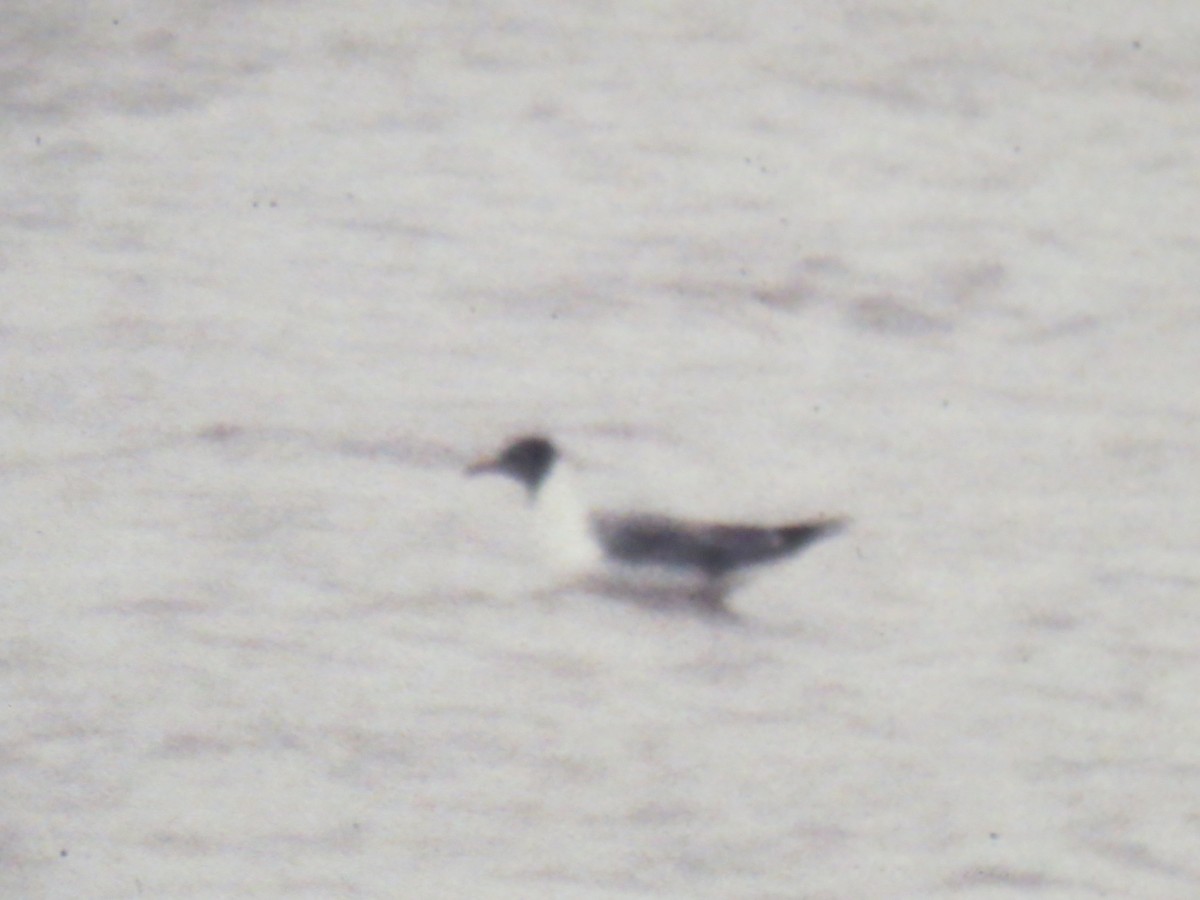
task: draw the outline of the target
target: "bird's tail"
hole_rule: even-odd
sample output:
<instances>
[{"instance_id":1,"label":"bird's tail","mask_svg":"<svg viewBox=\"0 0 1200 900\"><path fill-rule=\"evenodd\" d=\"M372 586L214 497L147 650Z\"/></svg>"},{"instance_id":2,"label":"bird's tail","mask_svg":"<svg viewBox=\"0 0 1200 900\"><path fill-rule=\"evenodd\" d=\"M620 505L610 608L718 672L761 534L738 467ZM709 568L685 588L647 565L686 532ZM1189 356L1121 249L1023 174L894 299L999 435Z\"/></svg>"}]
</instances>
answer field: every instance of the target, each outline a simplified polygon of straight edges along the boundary
<instances>
[{"instance_id":1,"label":"bird's tail","mask_svg":"<svg viewBox=\"0 0 1200 900\"><path fill-rule=\"evenodd\" d=\"M788 551L794 551L822 539L833 536L843 531L849 525L845 519L829 519L783 526L778 529L778 533Z\"/></svg>"}]
</instances>

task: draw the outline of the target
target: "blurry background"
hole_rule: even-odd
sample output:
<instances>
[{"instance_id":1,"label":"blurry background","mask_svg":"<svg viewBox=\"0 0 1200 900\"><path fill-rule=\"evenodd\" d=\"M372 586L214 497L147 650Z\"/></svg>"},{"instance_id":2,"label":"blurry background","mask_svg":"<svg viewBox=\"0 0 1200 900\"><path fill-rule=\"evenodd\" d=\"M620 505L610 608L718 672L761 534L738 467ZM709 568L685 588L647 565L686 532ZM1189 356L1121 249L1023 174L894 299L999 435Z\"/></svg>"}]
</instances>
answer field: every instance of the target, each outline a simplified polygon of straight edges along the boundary
<instances>
[{"instance_id":1,"label":"blurry background","mask_svg":"<svg viewBox=\"0 0 1200 900\"><path fill-rule=\"evenodd\" d=\"M59 3L7 2L0 42L0 609L0 891L11 897L1194 897L1200 894L1200 596L1200 402L1198 15L1188 2L969 5L935 2L347 2ZM513 486L462 480L463 462L528 429L551 432L579 462L597 501L734 519L850 515L852 531L765 575L733 598L748 624L737 629L578 596L542 596Z\"/></svg>"}]
</instances>

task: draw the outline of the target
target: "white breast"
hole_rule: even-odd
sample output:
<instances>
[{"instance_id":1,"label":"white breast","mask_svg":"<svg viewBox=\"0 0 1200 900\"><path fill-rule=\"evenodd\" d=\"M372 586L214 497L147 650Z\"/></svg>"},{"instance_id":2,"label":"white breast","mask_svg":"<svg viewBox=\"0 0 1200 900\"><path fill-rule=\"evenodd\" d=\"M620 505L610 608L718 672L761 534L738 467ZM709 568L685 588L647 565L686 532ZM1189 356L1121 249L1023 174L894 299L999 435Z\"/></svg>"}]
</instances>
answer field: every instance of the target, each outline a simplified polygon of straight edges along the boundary
<instances>
[{"instance_id":1,"label":"white breast","mask_svg":"<svg viewBox=\"0 0 1200 900\"><path fill-rule=\"evenodd\" d=\"M575 486L573 474L566 464L560 462L555 465L538 491L535 501L535 515L538 538L550 564L564 574L583 573L598 567L602 560L602 552L591 530L588 511Z\"/></svg>"}]
</instances>

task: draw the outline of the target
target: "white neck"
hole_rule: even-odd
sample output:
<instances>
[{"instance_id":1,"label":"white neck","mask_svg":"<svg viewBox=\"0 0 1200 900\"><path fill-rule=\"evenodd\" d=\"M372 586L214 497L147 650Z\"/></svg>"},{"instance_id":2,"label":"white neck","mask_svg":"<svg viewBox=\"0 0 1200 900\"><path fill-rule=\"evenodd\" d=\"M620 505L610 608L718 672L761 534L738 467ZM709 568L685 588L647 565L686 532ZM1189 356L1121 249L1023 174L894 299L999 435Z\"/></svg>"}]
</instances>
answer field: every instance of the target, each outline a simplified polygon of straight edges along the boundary
<instances>
[{"instance_id":1,"label":"white neck","mask_svg":"<svg viewBox=\"0 0 1200 900\"><path fill-rule=\"evenodd\" d=\"M567 572L584 570L600 562L601 552L592 533L587 508L576 489L574 474L566 461L558 460L544 479L534 498L536 524L540 542L551 563Z\"/></svg>"}]
</instances>

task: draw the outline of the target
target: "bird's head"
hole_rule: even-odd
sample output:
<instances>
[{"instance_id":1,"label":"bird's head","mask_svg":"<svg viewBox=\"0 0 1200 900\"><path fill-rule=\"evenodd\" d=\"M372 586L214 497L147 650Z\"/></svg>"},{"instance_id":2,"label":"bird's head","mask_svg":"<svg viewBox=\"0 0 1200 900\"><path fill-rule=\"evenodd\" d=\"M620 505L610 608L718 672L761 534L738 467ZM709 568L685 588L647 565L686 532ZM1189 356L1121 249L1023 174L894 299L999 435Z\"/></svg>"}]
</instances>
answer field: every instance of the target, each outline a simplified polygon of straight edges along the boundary
<instances>
[{"instance_id":1,"label":"bird's head","mask_svg":"<svg viewBox=\"0 0 1200 900\"><path fill-rule=\"evenodd\" d=\"M479 461L466 469L468 475L499 474L508 476L525 486L530 496L534 496L548 475L559 455L557 449L551 441L541 436L525 436L512 441L497 456Z\"/></svg>"}]
</instances>

